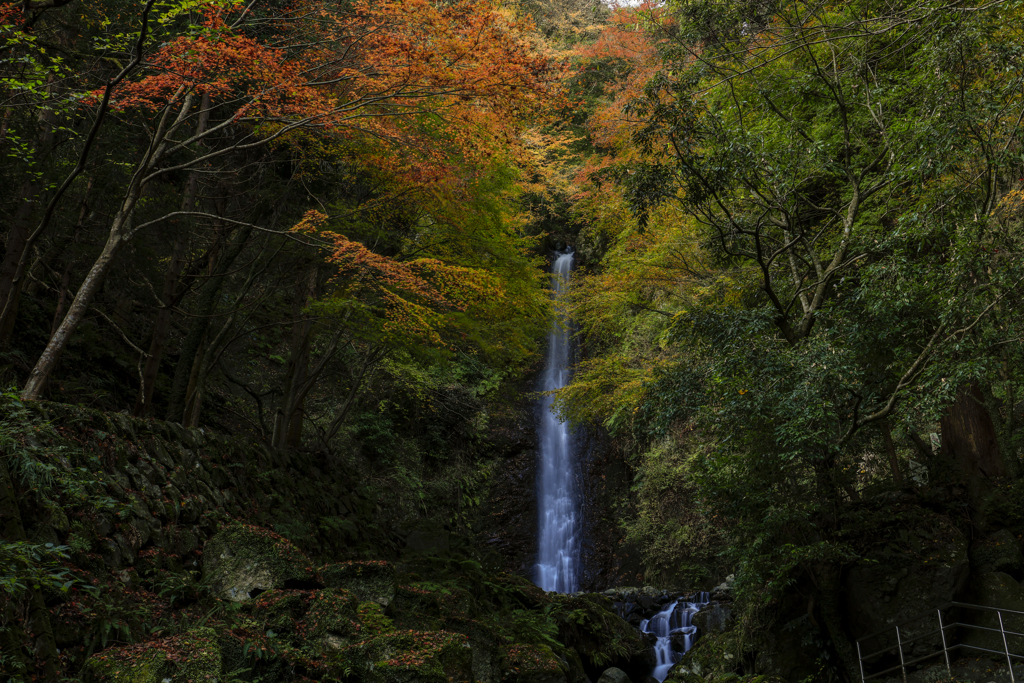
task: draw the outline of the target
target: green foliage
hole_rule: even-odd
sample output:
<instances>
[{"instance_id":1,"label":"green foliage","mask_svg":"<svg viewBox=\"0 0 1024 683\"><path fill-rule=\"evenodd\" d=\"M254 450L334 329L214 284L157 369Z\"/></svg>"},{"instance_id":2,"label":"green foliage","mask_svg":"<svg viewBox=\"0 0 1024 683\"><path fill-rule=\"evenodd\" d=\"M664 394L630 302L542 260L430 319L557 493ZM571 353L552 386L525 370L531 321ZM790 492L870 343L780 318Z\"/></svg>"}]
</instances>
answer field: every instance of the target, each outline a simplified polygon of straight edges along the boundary
<instances>
[{"instance_id":1,"label":"green foliage","mask_svg":"<svg viewBox=\"0 0 1024 683\"><path fill-rule=\"evenodd\" d=\"M0 545L0 588L12 597L24 593L27 589L66 592L78 582L64 562L69 559L69 547L51 543L35 544L24 542L7 542Z\"/></svg>"}]
</instances>

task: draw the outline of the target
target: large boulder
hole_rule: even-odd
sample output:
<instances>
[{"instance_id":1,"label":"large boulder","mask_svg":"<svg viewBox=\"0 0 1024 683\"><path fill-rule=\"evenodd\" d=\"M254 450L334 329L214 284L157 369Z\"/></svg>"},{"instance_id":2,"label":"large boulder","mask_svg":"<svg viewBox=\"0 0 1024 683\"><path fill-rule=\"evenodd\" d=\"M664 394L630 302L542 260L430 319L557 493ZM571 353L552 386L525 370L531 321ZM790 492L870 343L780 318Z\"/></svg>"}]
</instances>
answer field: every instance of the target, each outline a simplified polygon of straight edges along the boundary
<instances>
[{"instance_id":1,"label":"large boulder","mask_svg":"<svg viewBox=\"0 0 1024 683\"><path fill-rule=\"evenodd\" d=\"M638 678L649 672L654 666L652 654L635 628L617 614L613 604L605 595L587 594L582 596L552 595L554 603L549 613L558 626L558 639L578 654L588 676L592 679L598 678L604 670L610 666L622 669L631 677Z\"/></svg>"},{"instance_id":2,"label":"large boulder","mask_svg":"<svg viewBox=\"0 0 1024 683\"><path fill-rule=\"evenodd\" d=\"M317 586L316 576L307 557L286 539L266 529L259 527L241 524L233 524L218 532L206 542L203 551L203 579L215 595L236 602L246 601L267 590L289 588L309 588Z\"/></svg>"},{"instance_id":3,"label":"large boulder","mask_svg":"<svg viewBox=\"0 0 1024 683\"><path fill-rule=\"evenodd\" d=\"M735 673L739 670L741 659L738 640L733 632L728 633L712 633L700 639L669 671L664 683L702 683Z\"/></svg>"},{"instance_id":4,"label":"large boulder","mask_svg":"<svg viewBox=\"0 0 1024 683\"><path fill-rule=\"evenodd\" d=\"M948 602L958 599L965 589L970 571L967 539L949 518L917 508L903 513L905 517L892 516L909 524L876 535L879 540L847 573L844 583L849 630L855 640L879 631L885 631L862 642L865 654L879 652L894 652L897 645L896 631L889 626L926 614L933 614L935 609ZM900 638L904 643L930 631L938 631L935 618L923 618L900 627ZM943 647L938 632L905 646L904 653L910 658L922 656Z\"/></svg>"},{"instance_id":5,"label":"large boulder","mask_svg":"<svg viewBox=\"0 0 1024 683\"><path fill-rule=\"evenodd\" d=\"M974 577L965 601L974 604L1024 612L1024 588L1010 575L1000 572L990 572ZM1004 651L1003 635L999 632L999 615L995 611L964 609L960 621L982 628L962 628L959 641L965 655L980 654L975 648L1000 652ZM1016 615L1004 614L1002 618L1004 630L1024 634L1024 617ZM1024 637L1007 635L1007 645L1012 653L1024 655Z\"/></svg>"},{"instance_id":6,"label":"large boulder","mask_svg":"<svg viewBox=\"0 0 1024 683\"><path fill-rule=\"evenodd\" d=\"M87 660L83 670L83 680L89 683L188 683L217 680L221 675L222 663L216 632L211 628L198 628L184 634L139 644L108 649L94 655Z\"/></svg>"},{"instance_id":7,"label":"large boulder","mask_svg":"<svg viewBox=\"0 0 1024 683\"><path fill-rule=\"evenodd\" d=\"M358 603L353 593L340 589L325 589L314 592L308 609L302 620L302 629L303 639L319 645L323 650L334 650L348 645L363 637L362 628L357 611Z\"/></svg>"},{"instance_id":8,"label":"large boulder","mask_svg":"<svg viewBox=\"0 0 1024 683\"><path fill-rule=\"evenodd\" d=\"M698 633L723 632L729 630L734 626L735 622L731 604L727 603L712 602L700 609L692 618L692 624L698 628Z\"/></svg>"}]
</instances>

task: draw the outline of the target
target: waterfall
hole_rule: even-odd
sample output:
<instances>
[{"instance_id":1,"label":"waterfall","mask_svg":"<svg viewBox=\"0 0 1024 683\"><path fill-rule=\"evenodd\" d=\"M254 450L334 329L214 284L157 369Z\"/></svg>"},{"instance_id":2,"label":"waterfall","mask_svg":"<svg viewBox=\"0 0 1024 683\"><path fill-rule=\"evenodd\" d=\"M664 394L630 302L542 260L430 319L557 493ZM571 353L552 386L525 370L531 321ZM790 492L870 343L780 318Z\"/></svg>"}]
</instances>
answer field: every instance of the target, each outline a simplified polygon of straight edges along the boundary
<instances>
[{"instance_id":1,"label":"waterfall","mask_svg":"<svg viewBox=\"0 0 1024 683\"><path fill-rule=\"evenodd\" d=\"M538 493L539 543L536 584L545 590L566 593L578 591L578 578L579 548L577 543L579 504L575 478L575 465L571 438L567 426L550 411L552 399L549 395L542 400L540 423L538 428L539 444ZM553 322L549 335L547 357L540 388L543 392L563 388L569 380L570 333L564 317L561 313ZM570 249L555 260L552 270L552 284L556 306L568 289L574 252Z\"/></svg>"},{"instance_id":2,"label":"waterfall","mask_svg":"<svg viewBox=\"0 0 1024 683\"><path fill-rule=\"evenodd\" d=\"M659 681L664 681L673 665L677 662L679 657L692 647L697 629L692 624L692 616L709 602L711 596L706 592L699 592L686 599L674 600L649 620L643 620L639 627L642 632L654 635L656 639L655 647L656 665L651 676Z\"/></svg>"}]
</instances>

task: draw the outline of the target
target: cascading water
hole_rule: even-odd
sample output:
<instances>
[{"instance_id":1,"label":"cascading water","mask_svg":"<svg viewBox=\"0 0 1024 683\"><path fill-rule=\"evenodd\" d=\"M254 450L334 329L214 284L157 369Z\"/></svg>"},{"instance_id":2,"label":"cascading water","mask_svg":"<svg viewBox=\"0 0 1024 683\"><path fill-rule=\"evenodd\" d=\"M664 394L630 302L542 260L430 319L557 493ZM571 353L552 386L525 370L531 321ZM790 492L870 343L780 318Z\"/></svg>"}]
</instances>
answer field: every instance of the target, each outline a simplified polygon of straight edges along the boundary
<instances>
[{"instance_id":1,"label":"cascading water","mask_svg":"<svg viewBox=\"0 0 1024 683\"><path fill-rule=\"evenodd\" d=\"M692 624L692 617L710 601L710 595L706 592L699 592L686 599L675 600L650 619L641 621L639 629L643 632L656 636L655 651L657 665L651 675L659 681L664 681L673 665L678 661L679 657L692 647L697 629Z\"/></svg>"},{"instance_id":2,"label":"cascading water","mask_svg":"<svg viewBox=\"0 0 1024 683\"><path fill-rule=\"evenodd\" d=\"M577 574L579 551L577 541L579 504L575 479L575 465L571 439L567 426L550 411L552 398L548 396L542 400L539 433L538 499L539 543L536 584L545 590L566 593L578 590ZM543 392L563 388L569 380L570 334L565 319L561 315L553 323L549 335L546 363L540 387ZM571 249L567 253L559 254L552 267L552 284L556 306L568 289L574 255Z\"/></svg>"}]
</instances>

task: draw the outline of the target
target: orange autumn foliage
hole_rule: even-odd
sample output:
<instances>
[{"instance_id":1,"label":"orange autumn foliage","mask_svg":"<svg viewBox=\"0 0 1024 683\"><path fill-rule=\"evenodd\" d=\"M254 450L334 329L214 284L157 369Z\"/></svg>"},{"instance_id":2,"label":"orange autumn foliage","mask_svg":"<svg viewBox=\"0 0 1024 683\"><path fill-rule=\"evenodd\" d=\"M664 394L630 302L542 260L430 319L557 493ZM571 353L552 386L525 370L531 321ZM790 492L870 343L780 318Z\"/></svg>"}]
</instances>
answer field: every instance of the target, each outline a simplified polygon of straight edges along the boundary
<instances>
[{"instance_id":1,"label":"orange autumn foliage","mask_svg":"<svg viewBox=\"0 0 1024 683\"><path fill-rule=\"evenodd\" d=\"M368 336L380 336L392 343L407 341L445 348L450 347L444 336L449 326L446 313L463 312L479 305L492 305L505 299L507 293L498 278L484 270L452 265L433 258L421 258L404 261L378 254L345 236L326 229L329 217L317 211L309 211L292 231L313 236L330 245L327 261L338 270L333 280L337 288L333 298L325 303L328 309L335 306L349 315L357 315L367 326L362 332Z\"/></svg>"},{"instance_id":2,"label":"orange autumn foliage","mask_svg":"<svg viewBox=\"0 0 1024 683\"><path fill-rule=\"evenodd\" d=\"M537 119L557 94L560 70L549 60L538 54L527 40L528 23L503 14L493 0L465 0L441 4L420 0L359 0L346 12L321 1L299 0L270 22L271 30L258 25L259 33L248 32L243 5L206 8L190 33L165 42L147 61L146 74L114 91L113 109L155 111L164 106L177 107L191 94L208 94L224 119L249 125L257 136L274 134L285 127L316 131L321 144L358 140L366 164L424 186L449 181L460 166L484 163L496 155L517 155L521 127Z\"/></svg>"}]
</instances>

